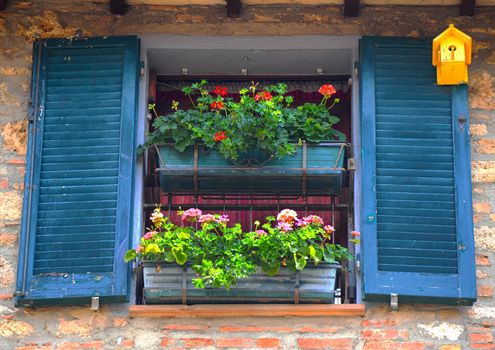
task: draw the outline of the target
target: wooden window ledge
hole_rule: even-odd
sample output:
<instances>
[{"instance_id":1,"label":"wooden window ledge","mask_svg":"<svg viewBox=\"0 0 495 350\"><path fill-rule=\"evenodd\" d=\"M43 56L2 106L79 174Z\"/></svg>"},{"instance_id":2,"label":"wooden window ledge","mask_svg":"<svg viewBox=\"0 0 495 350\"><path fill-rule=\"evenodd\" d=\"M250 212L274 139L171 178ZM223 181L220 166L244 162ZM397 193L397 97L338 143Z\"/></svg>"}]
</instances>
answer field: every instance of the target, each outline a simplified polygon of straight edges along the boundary
<instances>
[{"instance_id":1,"label":"wooden window ledge","mask_svg":"<svg viewBox=\"0 0 495 350\"><path fill-rule=\"evenodd\" d=\"M224 305L217 304L213 305L132 305L129 309L129 317L160 317L201 318L251 317L279 317L283 316L304 317L333 316L364 316L365 310L364 304L317 304L265 304L261 305L251 304L232 304Z\"/></svg>"}]
</instances>

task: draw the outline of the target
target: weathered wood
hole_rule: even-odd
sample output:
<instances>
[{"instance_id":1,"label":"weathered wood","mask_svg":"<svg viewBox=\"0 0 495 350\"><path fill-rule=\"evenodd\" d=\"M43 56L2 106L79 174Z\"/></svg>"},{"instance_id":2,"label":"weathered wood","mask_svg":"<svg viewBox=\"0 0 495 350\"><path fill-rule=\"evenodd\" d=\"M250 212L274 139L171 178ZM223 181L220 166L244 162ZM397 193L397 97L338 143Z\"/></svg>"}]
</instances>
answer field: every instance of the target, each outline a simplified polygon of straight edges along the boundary
<instances>
[{"instance_id":1,"label":"weathered wood","mask_svg":"<svg viewBox=\"0 0 495 350\"><path fill-rule=\"evenodd\" d=\"M193 305L189 306L185 305L133 305L129 307L129 317L151 317L210 318L245 317L278 317L291 316L295 317L336 316L364 316L365 312L365 308L364 304L317 305L271 304L259 305L239 304L233 304L229 305Z\"/></svg>"},{"instance_id":2,"label":"weathered wood","mask_svg":"<svg viewBox=\"0 0 495 350\"><path fill-rule=\"evenodd\" d=\"M472 16L475 14L476 0L461 0L460 9L460 15L465 16Z\"/></svg>"},{"instance_id":3,"label":"weathered wood","mask_svg":"<svg viewBox=\"0 0 495 350\"><path fill-rule=\"evenodd\" d=\"M119 15L124 15L127 11L128 6L126 0L110 0L110 10L112 14Z\"/></svg>"},{"instance_id":4,"label":"weathered wood","mask_svg":"<svg viewBox=\"0 0 495 350\"><path fill-rule=\"evenodd\" d=\"M7 0L0 0L0 10L5 10L7 6Z\"/></svg>"},{"instance_id":5,"label":"weathered wood","mask_svg":"<svg viewBox=\"0 0 495 350\"><path fill-rule=\"evenodd\" d=\"M344 0L344 16L349 17L357 17L359 16L360 6L360 1L358 0Z\"/></svg>"}]
</instances>

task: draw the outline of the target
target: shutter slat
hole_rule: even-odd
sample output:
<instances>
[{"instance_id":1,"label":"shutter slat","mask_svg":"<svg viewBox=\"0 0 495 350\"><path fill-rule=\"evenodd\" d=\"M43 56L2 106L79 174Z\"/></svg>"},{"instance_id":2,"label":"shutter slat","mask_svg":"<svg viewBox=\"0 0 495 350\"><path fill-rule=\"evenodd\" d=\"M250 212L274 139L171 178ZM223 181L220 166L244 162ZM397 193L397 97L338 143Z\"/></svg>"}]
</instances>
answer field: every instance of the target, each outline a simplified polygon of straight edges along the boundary
<instances>
[{"instance_id":1,"label":"shutter slat","mask_svg":"<svg viewBox=\"0 0 495 350\"><path fill-rule=\"evenodd\" d=\"M87 242L94 242L96 245L99 242L115 242L115 232L89 232L81 235L77 233L65 234L54 234L38 235L36 244L42 247L45 245L54 244L54 245L71 243L76 242L82 241Z\"/></svg>"},{"instance_id":2,"label":"shutter slat","mask_svg":"<svg viewBox=\"0 0 495 350\"><path fill-rule=\"evenodd\" d=\"M91 116L100 116L119 115L121 111L119 107L115 107L95 108L87 107L89 108L79 109L69 108L61 110L52 110L46 111L46 118L48 119L56 117L65 117L63 118L78 116L82 117L90 115Z\"/></svg>"},{"instance_id":3,"label":"shutter slat","mask_svg":"<svg viewBox=\"0 0 495 350\"><path fill-rule=\"evenodd\" d=\"M89 94L90 97L100 92L104 93L117 92L121 92L122 86L120 82L115 83L100 85L86 84L88 85L66 86L53 86L47 87L47 94L52 94L55 96L57 93L62 99L66 96L73 95L80 96L83 94Z\"/></svg>"}]
</instances>

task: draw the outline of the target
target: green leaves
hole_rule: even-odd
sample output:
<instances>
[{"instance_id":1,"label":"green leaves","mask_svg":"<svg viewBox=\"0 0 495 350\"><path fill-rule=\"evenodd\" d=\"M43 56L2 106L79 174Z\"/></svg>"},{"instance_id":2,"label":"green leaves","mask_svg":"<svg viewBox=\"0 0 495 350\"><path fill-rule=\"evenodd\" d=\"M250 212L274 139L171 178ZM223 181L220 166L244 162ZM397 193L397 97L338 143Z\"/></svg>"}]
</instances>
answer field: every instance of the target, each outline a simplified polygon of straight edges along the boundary
<instances>
[{"instance_id":1,"label":"green leaves","mask_svg":"<svg viewBox=\"0 0 495 350\"><path fill-rule=\"evenodd\" d=\"M125 253L124 260L125 262L129 262L135 260L136 258L136 251L132 249L130 250L129 250Z\"/></svg>"},{"instance_id":2,"label":"green leaves","mask_svg":"<svg viewBox=\"0 0 495 350\"><path fill-rule=\"evenodd\" d=\"M171 251L178 265L184 265L187 261L187 254L183 252L183 247L179 246L180 247L173 247Z\"/></svg>"},{"instance_id":3,"label":"green leaves","mask_svg":"<svg viewBox=\"0 0 495 350\"><path fill-rule=\"evenodd\" d=\"M158 244L154 243L147 245L145 249L145 254L156 254L161 252L160 248L159 248Z\"/></svg>"},{"instance_id":4,"label":"green leaves","mask_svg":"<svg viewBox=\"0 0 495 350\"><path fill-rule=\"evenodd\" d=\"M153 124L153 131L148 134L147 142L139 148L139 152L153 145L173 141L177 150L181 152L198 142L204 144L207 148L216 150L225 158L236 162L246 157L251 158L251 153L256 152L261 161L271 157L280 158L294 153L296 149L292 142L299 139L312 142L334 139L345 140L345 135L333 129L334 125L339 122L339 118L331 115L326 105L328 99L323 99L322 104L308 103L292 109L293 97L287 95L287 85L282 83L266 86L261 90L256 82L251 87L240 89L240 100L235 102L232 98L206 91L207 81L203 80L182 88L182 92L188 97L193 108L183 110L176 104L173 113L157 117ZM215 141L215 134L221 131L226 133L227 139ZM221 108L213 108L212 103L221 103ZM156 116L155 104L149 105Z\"/></svg>"},{"instance_id":5,"label":"green leaves","mask_svg":"<svg viewBox=\"0 0 495 350\"><path fill-rule=\"evenodd\" d=\"M263 224L255 222L255 232L244 232L240 224L228 226L226 218L218 214L212 215L194 214L201 223L197 227L195 222L186 221L181 225L175 225L157 209L152 214L152 226L141 239L138 248L127 251L124 258L126 262L134 260L164 261L181 265L189 264L198 277L192 281L197 288L208 286L217 288L224 287L228 289L240 279L245 278L256 272L258 268L270 276L277 275L282 267L292 270L302 270L312 263L316 265L323 260L332 263L353 258L346 247L331 243L323 228L323 220L313 215L302 218L299 225L292 224L292 230L286 232L280 230L274 216L268 216ZM202 215L204 220L199 220Z\"/></svg>"}]
</instances>

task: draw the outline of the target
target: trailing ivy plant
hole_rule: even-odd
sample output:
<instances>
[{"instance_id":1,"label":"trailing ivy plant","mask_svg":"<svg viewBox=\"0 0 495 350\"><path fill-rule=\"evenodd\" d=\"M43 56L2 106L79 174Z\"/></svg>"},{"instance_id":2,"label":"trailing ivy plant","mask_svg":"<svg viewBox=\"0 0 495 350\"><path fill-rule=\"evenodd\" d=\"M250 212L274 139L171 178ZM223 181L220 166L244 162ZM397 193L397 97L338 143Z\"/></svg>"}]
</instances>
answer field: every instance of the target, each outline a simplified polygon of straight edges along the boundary
<instances>
[{"instance_id":1,"label":"trailing ivy plant","mask_svg":"<svg viewBox=\"0 0 495 350\"><path fill-rule=\"evenodd\" d=\"M345 135L332 128L339 122L339 118L331 114L330 110L340 100L331 98L337 92L332 85L325 84L319 90L323 97L319 104L307 103L298 107L292 107L293 98L287 95L287 85L282 83L269 86L258 92L258 84L253 83L249 88L244 88L239 91L239 100L228 97L227 87L218 86L211 92L206 89L207 81L203 80L181 89L183 93L188 96L193 108L185 110L180 108L179 103L175 101L172 104L173 113L158 117L154 103L148 107L157 116L153 124L154 131L148 134L147 142L141 146L141 150L153 145L173 142L176 149L181 152L196 143L204 144L207 148L217 150L224 158L236 161L244 155L257 152L266 156L279 158L293 154L298 143L302 141L317 142L336 139L345 140Z\"/></svg>"},{"instance_id":2,"label":"trailing ivy plant","mask_svg":"<svg viewBox=\"0 0 495 350\"><path fill-rule=\"evenodd\" d=\"M125 261L139 260L172 262L181 265L188 264L199 276L192 281L198 289L206 286L230 288L238 279L247 278L259 268L272 277L277 274L282 266L292 270L303 270L308 263L317 265L321 262L338 263L352 258L347 248L332 243L331 236L335 229L329 225L324 225L323 221L318 215L309 215L299 219L295 211L285 208L276 217L267 217L265 223L255 222L255 230L251 232L244 232L240 224L228 225L229 219L226 215L212 214L203 214L201 210L192 208L180 213L182 221L181 225L175 225L156 208L151 217L152 226L141 239L137 247L126 252ZM359 233L353 231L352 243L359 244Z\"/></svg>"}]
</instances>

